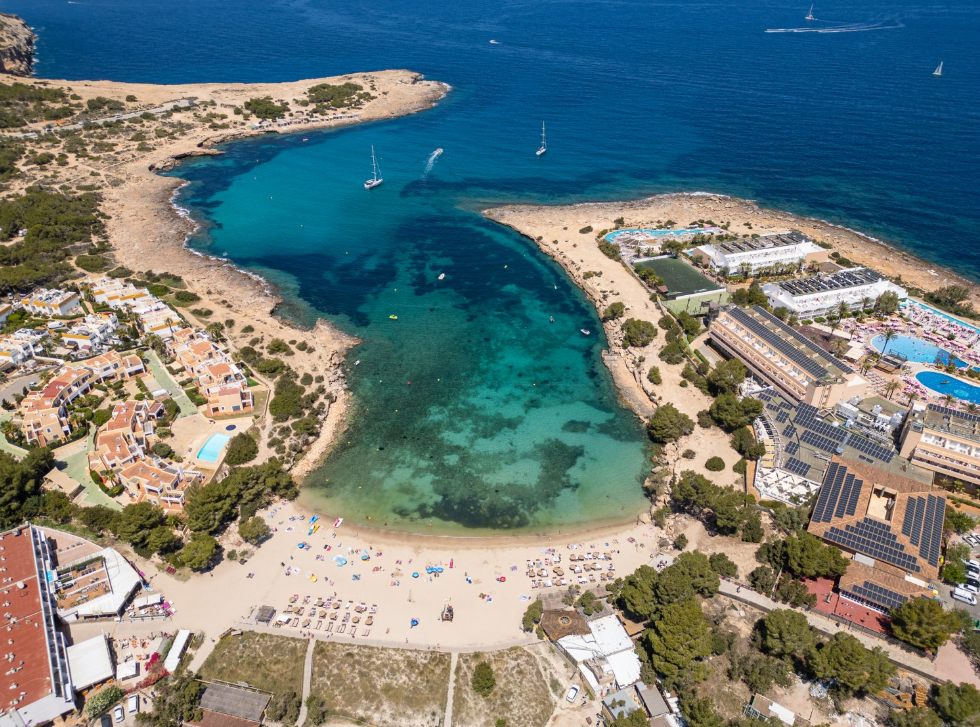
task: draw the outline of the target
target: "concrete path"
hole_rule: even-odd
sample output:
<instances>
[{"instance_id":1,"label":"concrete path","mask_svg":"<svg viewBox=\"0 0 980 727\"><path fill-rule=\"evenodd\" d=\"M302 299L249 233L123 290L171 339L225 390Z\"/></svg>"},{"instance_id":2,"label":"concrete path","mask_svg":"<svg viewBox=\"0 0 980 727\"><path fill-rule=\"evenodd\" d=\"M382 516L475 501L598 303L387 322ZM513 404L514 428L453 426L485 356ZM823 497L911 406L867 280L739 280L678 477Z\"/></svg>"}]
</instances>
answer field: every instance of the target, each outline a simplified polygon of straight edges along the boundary
<instances>
[{"instance_id":1,"label":"concrete path","mask_svg":"<svg viewBox=\"0 0 980 727\"><path fill-rule=\"evenodd\" d=\"M147 351L145 355L150 373L156 381L170 392L172 398L178 406L179 410L178 418L199 414L198 408L193 403L185 392L172 377L163 365L155 351Z\"/></svg>"},{"instance_id":2,"label":"concrete path","mask_svg":"<svg viewBox=\"0 0 980 727\"><path fill-rule=\"evenodd\" d=\"M884 640L851 627L846 620L839 620L816 611L801 611L814 629L829 636L841 631L852 635L868 648L879 647L885 651L891 661L900 667L908 669L928 678L935 678L935 664L929 660ZM719 594L759 608L767 612L777 609L789 609L788 605L779 603L747 587L739 588L739 584L722 580L720 586Z\"/></svg>"},{"instance_id":3,"label":"concrete path","mask_svg":"<svg viewBox=\"0 0 980 727\"><path fill-rule=\"evenodd\" d=\"M302 702L299 715L297 719L297 727L303 727L307 717L307 706L306 702L311 693L313 658L316 639L309 639L308 649L306 655L304 668L303 685Z\"/></svg>"},{"instance_id":4,"label":"concrete path","mask_svg":"<svg viewBox=\"0 0 980 727\"><path fill-rule=\"evenodd\" d=\"M444 720L443 727L452 727L454 694L455 678L458 662L458 653L453 651L451 655L450 674L448 689L447 702Z\"/></svg>"}]
</instances>

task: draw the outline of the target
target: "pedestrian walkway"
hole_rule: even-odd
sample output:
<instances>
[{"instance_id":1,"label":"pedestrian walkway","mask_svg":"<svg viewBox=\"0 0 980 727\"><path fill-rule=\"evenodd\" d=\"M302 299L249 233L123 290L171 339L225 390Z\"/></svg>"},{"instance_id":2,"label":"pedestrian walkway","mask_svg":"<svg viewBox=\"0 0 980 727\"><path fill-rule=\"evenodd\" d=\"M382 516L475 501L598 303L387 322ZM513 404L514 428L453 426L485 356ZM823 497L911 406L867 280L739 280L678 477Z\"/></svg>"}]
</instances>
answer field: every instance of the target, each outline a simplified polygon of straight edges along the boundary
<instances>
[{"instance_id":1,"label":"pedestrian walkway","mask_svg":"<svg viewBox=\"0 0 980 727\"><path fill-rule=\"evenodd\" d=\"M85 505L103 505L116 509L121 509L121 505L104 493L101 489L91 478L88 460L88 454L94 450L94 442L95 432L93 428L85 438L64 446L54 451L55 458L65 463L67 475L81 484L84 489L83 501Z\"/></svg>"},{"instance_id":2,"label":"pedestrian walkway","mask_svg":"<svg viewBox=\"0 0 980 727\"><path fill-rule=\"evenodd\" d=\"M935 678L935 666L933 662L882 639L876 637L855 628L848 621L839 621L817 611L802 611L813 628L829 636L842 631L853 636L869 649L879 647L887 653L889 660L900 667L908 669L926 677ZM779 603L751 589L729 581L721 580L719 594L755 606L766 612L778 609L789 609L788 605Z\"/></svg>"},{"instance_id":3,"label":"pedestrian walkway","mask_svg":"<svg viewBox=\"0 0 980 727\"><path fill-rule=\"evenodd\" d=\"M179 413L178 418L189 416L199 413L197 406L192 402L186 393L171 376L154 351L147 351L146 358L149 369L154 379L170 393L171 397L179 407Z\"/></svg>"},{"instance_id":4,"label":"pedestrian walkway","mask_svg":"<svg viewBox=\"0 0 980 727\"><path fill-rule=\"evenodd\" d=\"M303 727L307 717L307 700L311 693L313 661L314 652L316 640L310 637L304 665L303 688L301 708L297 720L297 727Z\"/></svg>"},{"instance_id":5,"label":"pedestrian walkway","mask_svg":"<svg viewBox=\"0 0 980 727\"><path fill-rule=\"evenodd\" d=\"M454 652L451 654L450 673L448 688L447 702L444 720L443 727L452 727L453 711L454 693L455 677L458 664L458 653Z\"/></svg>"}]
</instances>

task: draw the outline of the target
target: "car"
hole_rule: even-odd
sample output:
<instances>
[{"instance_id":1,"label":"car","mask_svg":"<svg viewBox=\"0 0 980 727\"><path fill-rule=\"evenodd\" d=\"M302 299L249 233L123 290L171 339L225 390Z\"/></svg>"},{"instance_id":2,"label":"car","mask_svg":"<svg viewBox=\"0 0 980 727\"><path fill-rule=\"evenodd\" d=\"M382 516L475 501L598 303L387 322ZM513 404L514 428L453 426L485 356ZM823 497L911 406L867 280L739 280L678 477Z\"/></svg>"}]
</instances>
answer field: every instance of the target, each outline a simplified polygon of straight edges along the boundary
<instances>
[{"instance_id":1,"label":"car","mask_svg":"<svg viewBox=\"0 0 980 727\"><path fill-rule=\"evenodd\" d=\"M980 537L977 536L971 533L963 536L963 540L970 545L975 547L980 545Z\"/></svg>"},{"instance_id":2,"label":"car","mask_svg":"<svg viewBox=\"0 0 980 727\"><path fill-rule=\"evenodd\" d=\"M119 723L123 722L125 718L125 714L122 705L118 705L114 708L113 712L116 722Z\"/></svg>"},{"instance_id":3,"label":"car","mask_svg":"<svg viewBox=\"0 0 980 727\"><path fill-rule=\"evenodd\" d=\"M959 587L955 587L952 592L952 598L956 600L967 604L973 606L977 605L977 599L971 592Z\"/></svg>"},{"instance_id":4,"label":"car","mask_svg":"<svg viewBox=\"0 0 980 727\"><path fill-rule=\"evenodd\" d=\"M138 695L134 694L129 697L127 702L128 708L128 714L134 714L139 712L139 699Z\"/></svg>"},{"instance_id":5,"label":"car","mask_svg":"<svg viewBox=\"0 0 980 727\"><path fill-rule=\"evenodd\" d=\"M980 593L980 581L974 578L968 577L963 587L967 590L973 593Z\"/></svg>"},{"instance_id":6,"label":"car","mask_svg":"<svg viewBox=\"0 0 980 727\"><path fill-rule=\"evenodd\" d=\"M973 560L969 560L966 562L966 566L968 573L980 573L980 562Z\"/></svg>"},{"instance_id":7,"label":"car","mask_svg":"<svg viewBox=\"0 0 980 727\"><path fill-rule=\"evenodd\" d=\"M579 690L578 686L572 686L568 691L565 698L569 703L573 702L578 694Z\"/></svg>"}]
</instances>

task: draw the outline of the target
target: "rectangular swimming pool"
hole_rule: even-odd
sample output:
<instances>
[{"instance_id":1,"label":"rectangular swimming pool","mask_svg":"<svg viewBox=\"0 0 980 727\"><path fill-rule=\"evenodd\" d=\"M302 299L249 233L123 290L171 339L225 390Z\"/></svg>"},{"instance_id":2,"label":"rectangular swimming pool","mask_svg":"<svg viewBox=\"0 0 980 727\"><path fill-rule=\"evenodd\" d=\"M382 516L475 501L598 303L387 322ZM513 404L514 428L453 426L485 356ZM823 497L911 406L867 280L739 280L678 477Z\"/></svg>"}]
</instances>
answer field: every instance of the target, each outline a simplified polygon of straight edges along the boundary
<instances>
[{"instance_id":1,"label":"rectangular swimming pool","mask_svg":"<svg viewBox=\"0 0 980 727\"><path fill-rule=\"evenodd\" d=\"M211 436L200 449L196 457L203 461L212 463L217 461L225 444L229 441L230 437L224 434L216 433Z\"/></svg>"}]
</instances>

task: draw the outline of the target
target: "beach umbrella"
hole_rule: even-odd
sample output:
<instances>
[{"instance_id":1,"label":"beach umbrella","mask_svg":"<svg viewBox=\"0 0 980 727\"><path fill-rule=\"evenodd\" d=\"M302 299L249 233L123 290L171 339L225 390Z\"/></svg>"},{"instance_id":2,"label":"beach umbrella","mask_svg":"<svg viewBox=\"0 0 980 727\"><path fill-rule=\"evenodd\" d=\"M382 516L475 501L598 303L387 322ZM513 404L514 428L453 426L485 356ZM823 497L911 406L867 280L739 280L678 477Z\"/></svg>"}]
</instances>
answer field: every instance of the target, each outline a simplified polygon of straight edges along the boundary
<instances>
[{"instance_id":1,"label":"beach umbrella","mask_svg":"<svg viewBox=\"0 0 980 727\"><path fill-rule=\"evenodd\" d=\"M417 572L413 572L412 575L412 577L417 579L419 577L419 573Z\"/></svg>"},{"instance_id":2,"label":"beach umbrella","mask_svg":"<svg viewBox=\"0 0 980 727\"><path fill-rule=\"evenodd\" d=\"M419 623L418 619L414 618L412 618L410 623L412 628L416 627Z\"/></svg>"}]
</instances>

